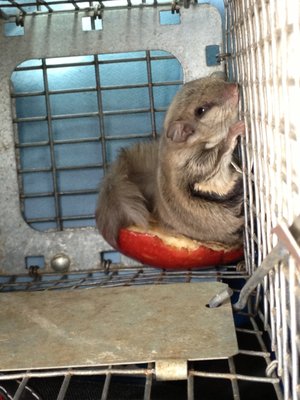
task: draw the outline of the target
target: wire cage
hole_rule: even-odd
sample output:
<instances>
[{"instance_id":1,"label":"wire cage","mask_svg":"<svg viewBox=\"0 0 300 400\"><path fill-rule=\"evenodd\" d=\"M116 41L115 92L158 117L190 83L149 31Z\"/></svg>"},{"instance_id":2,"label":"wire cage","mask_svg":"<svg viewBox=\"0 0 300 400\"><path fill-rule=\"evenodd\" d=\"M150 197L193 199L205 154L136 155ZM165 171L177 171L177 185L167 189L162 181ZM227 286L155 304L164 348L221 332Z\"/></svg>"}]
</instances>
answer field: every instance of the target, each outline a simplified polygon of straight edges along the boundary
<instances>
[{"instance_id":1,"label":"wire cage","mask_svg":"<svg viewBox=\"0 0 300 400\"><path fill-rule=\"evenodd\" d=\"M237 355L211 359L193 359L187 363L186 379L169 380L160 378L157 363L151 360L113 364L97 363L86 366L69 365L47 368L0 368L0 399L207 399L299 399L300 309L299 231L297 223L300 212L299 120L296 109L300 83L298 44L300 40L300 6L298 1L244 0L210 1L211 5L188 2L106 1L40 1L1 1L0 6L2 33L0 41L1 116L0 139L2 157L0 162L1 198L1 269L0 285L2 310L10 293L79 293L78 289L114 289L132 287L144 288L217 282L227 283L233 290L235 302L243 285L272 257L270 272L258 282L246 308L233 314L238 346ZM94 229L94 211L100 181L120 147L139 141L155 139L162 128L164 113L182 82L217 71L225 71L229 79L239 83L242 94L240 114L246 123L246 134L239 146L243 174L245 213L245 263L202 270L171 271L140 265L113 251ZM36 350L34 342L25 344L34 356ZM9 340L0 336L0 343Z\"/></svg>"}]
</instances>

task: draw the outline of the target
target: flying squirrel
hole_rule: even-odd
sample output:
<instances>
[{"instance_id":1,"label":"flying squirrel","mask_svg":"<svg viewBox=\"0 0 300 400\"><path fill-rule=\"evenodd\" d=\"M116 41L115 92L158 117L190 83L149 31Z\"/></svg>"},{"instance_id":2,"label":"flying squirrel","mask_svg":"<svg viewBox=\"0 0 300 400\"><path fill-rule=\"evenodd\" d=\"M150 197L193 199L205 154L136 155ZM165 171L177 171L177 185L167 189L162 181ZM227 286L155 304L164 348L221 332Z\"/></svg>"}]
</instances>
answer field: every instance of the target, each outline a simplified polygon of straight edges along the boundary
<instances>
[{"instance_id":1,"label":"flying squirrel","mask_svg":"<svg viewBox=\"0 0 300 400\"><path fill-rule=\"evenodd\" d=\"M218 77L207 77L198 79L184 84L174 98L165 116L163 133L158 140L140 143L130 147L122 149L117 159L110 167L102 183L96 211L96 221L98 229L108 243L117 248L119 229L133 225L146 228L154 221L159 226L173 234L181 234L200 241L213 241L231 245L242 243L242 232L244 223L243 210L243 197L242 176L232 165L232 159L238 136L243 135L245 129L244 122L238 120L238 106L239 92L237 83L229 83Z\"/></svg>"}]
</instances>

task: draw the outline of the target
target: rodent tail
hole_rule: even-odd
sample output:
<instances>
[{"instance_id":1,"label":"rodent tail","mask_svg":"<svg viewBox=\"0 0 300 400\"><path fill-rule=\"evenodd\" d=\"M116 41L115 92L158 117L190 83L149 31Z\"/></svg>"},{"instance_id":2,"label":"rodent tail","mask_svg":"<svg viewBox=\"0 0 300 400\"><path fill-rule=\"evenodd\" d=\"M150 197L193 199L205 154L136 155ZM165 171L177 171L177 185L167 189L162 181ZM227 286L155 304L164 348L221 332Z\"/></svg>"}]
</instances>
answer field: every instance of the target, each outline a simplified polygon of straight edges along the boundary
<instances>
[{"instance_id":1,"label":"rodent tail","mask_svg":"<svg viewBox=\"0 0 300 400\"><path fill-rule=\"evenodd\" d=\"M108 173L103 182L96 211L96 221L98 229L107 242L115 248L118 248L118 235L120 229L132 225L137 225L147 228L150 214L146 206L146 200L138 187L134 182L130 181L125 171L121 171L118 167L118 170L114 169Z\"/></svg>"}]
</instances>

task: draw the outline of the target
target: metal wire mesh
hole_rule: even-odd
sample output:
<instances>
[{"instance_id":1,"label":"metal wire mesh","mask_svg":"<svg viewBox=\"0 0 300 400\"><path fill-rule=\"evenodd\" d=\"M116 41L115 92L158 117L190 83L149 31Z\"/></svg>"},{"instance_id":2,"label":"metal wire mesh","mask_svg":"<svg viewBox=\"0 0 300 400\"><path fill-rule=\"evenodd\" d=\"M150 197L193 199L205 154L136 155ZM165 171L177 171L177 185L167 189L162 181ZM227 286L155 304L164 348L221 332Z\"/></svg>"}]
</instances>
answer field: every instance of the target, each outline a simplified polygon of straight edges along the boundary
<instances>
[{"instance_id":1,"label":"metal wire mesh","mask_svg":"<svg viewBox=\"0 0 300 400\"><path fill-rule=\"evenodd\" d=\"M276 244L279 238L271 230L283 219L289 226L300 213L300 166L298 154L300 150L299 119L296 107L300 87L299 70L295 67L300 61L295 45L300 41L299 26L299 1L226 1L227 17L227 43L232 53L232 59L227 63L234 77L242 85L244 97L242 114L247 122L248 129L243 149L244 157L244 166L246 233L247 266L249 273L253 273L257 267ZM284 398L299 399L299 289L299 265L290 257L274 269L264 281L262 291L264 298L264 310L260 314L266 328L271 336L272 348L275 352L278 364L278 372L284 383Z\"/></svg>"},{"instance_id":2,"label":"metal wire mesh","mask_svg":"<svg viewBox=\"0 0 300 400\"><path fill-rule=\"evenodd\" d=\"M120 264L111 263L101 270L88 271L75 273L67 273L62 275L50 273L49 274L34 272L31 274L0 276L0 292L17 291L36 291L69 289L73 290L79 288L90 288L95 286L110 287L152 284L164 284L180 282L193 283L214 280L228 279L232 280L247 279L247 274L242 270L238 273L235 266L204 270L170 271L162 270L154 268L139 266L124 269Z\"/></svg>"},{"instance_id":3,"label":"metal wire mesh","mask_svg":"<svg viewBox=\"0 0 300 400\"><path fill-rule=\"evenodd\" d=\"M16 111L14 122L16 126L15 144L17 152L21 207L26 221L33 227L40 230L54 229L59 230L66 228L94 225L94 209L101 179L118 148L140 140L155 139L160 131L162 119L173 92L182 84L180 63L171 55L165 52L142 51L134 53L97 56L73 57L61 59L32 60L17 67L12 75L13 93ZM164 71L163 65L173 71L166 80L159 71ZM173 76L179 79L172 81Z\"/></svg>"}]
</instances>

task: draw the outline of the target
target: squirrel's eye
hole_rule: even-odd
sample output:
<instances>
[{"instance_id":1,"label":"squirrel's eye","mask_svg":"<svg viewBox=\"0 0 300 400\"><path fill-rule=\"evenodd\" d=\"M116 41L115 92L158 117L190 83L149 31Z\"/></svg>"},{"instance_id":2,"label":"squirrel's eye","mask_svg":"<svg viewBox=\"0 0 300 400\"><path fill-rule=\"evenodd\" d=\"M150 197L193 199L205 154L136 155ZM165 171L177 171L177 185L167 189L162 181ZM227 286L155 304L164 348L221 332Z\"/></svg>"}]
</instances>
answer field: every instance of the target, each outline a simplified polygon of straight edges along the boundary
<instances>
[{"instance_id":1,"label":"squirrel's eye","mask_svg":"<svg viewBox=\"0 0 300 400\"><path fill-rule=\"evenodd\" d=\"M213 103L206 103L200 106L195 109L194 113L196 117L201 118L207 111L211 109L214 105Z\"/></svg>"},{"instance_id":2,"label":"squirrel's eye","mask_svg":"<svg viewBox=\"0 0 300 400\"><path fill-rule=\"evenodd\" d=\"M196 108L195 111L195 116L200 117L206 112L207 108L203 106Z\"/></svg>"}]
</instances>

